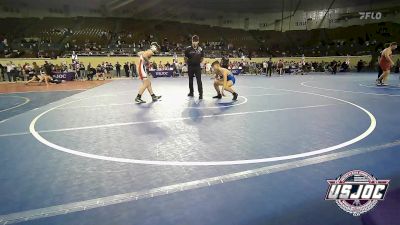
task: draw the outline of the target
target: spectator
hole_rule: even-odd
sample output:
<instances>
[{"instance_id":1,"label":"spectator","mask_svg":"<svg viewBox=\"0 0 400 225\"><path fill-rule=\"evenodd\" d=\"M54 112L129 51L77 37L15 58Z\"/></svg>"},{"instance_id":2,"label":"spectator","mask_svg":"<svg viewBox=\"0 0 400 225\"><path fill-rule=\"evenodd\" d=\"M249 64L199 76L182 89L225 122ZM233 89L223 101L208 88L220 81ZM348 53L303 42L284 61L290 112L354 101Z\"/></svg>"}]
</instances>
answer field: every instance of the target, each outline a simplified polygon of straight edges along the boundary
<instances>
[{"instance_id":1,"label":"spectator","mask_svg":"<svg viewBox=\"0 0 400 225\"><path fill-rule=\"evenodd\" d=\"M106 74L106 78L111 79L112 79L112 75L111 72L113 69L113 67L111 63L106 62L104 65Z\"/></svg>"},{"instance_id":2,"label":"spectator","mask_svg":"<svg viewBox=\"0 0 400 225\"><path fill-rule=\"evenodd\" d=\"M133 78L137 77L136 68L136 64L134 63L130 63L130 71Z\"/></svg>"},{"instance_id":3,"label":"spectator","mask_svg":"<svg viewBox=\"0 0 400 225\"><path fill-rule=\"evenodd\" d=\"M183 66L182 62L180 62L177 67L178 71L178 72L182 77L183 75L183 70L182 72Z\"/></svg>"},{"instance_id":4,"label":"spectator","mask_svg":"<svg viewBox=\"0 0 400 225\"><path fill-rule=\"evenodd\" d=\"M357 64L357 72L361 72L364 66L364 64L362 60L360 59Z\"/></svg>"},{"instance_id":5,"label":"spectator","mask_svg":"<svg viewBox=\"0 0 400 225\"><path fill-rule=\"evenodd\" d=\"M119 62L118 61L115 65L116 71L116 75L117 77L121 77L121 73L120 75L121 70L121 66Z\"/></svg>"},{"instance_id":6,"label":"spectator","mask_svg":"<svg viewBox=\"0 0 400 225\"><path fill-rule=\"evenodd\" d=\"M349 65L345 62L344 61L341 65L340 70L340 72L348 72L349 70Z\"/></svg>"},{"instance_id":7,"label":"spectator","mask_svg":"<svg viewBox=\"0 0 400 225\"><path fill-rule=\"evenodd\" d=\"M92 66L91 67L91 63L89 63L87 67L87 71L89 71L89 70Z\"/></svg>"},{"instance_id":8,"label":"spectator","mask_svg":"<svg viewBox=\"0 0 400 225\"><path fill-rule=\"evenodd\" d=\"M15 71L15 66L11 60L7 65L7 71L8 81L11 82L16 82L15 74L14 69Z\"/></svg>"},{"instance_id":9,"label":"spectator","mask_svg":"<svg viewBox=\"0 0 400 225\"><path fill-rule=\"evenodd\" d=\"M84 64L81 62L79 65L79 71L80 77L81 79L85 79L86 76L86 72Z\"/></svg>"},{"instance_id":10,"label":"spectator","mask_svg":"<svg viewBox=\"0 0 400 225\"><path fill-rule=\"evenodd\" d=\"M268 63L265 61L263 61L262 66L262 73L266 75L267 75L267 73Z\"/></svg>"},{"instance_id":11,"label":"spectator","mask_svg":"<svg viewBox=\"0 0 400 225\"><path fill-rule=\"evenodd\" d=\"M5 81L5 75L6 67L1 64L0 65L0 76L2 81Z\"/></svg>"},{"instance_id":12,"label":"spectator","mask_svg":"<svg viewBox=\"0 0 400 225\"><path fill-rule=\"evenodd\" d=\"M16 65L15 72L15 82L17 82L16 78L22 78L23 80L24 81L25 81L23 68L19 63L17 67Z\"/></svg>"},{"instance_id":13,"label":"spectator","mask_svg":"<svg viewBox=\"0 0 400 225\"><path fill-rule=\"evenodd\" d=\"M269 77L271 77L273 70L273 65L272 58L270 57L267 63L267 73Z\"/></svg>"},{"instance_id":14,"label":"spectator","mask_svg":"<svg viewBox=\"0 0 400 225\"><path fill-rule=\"evenodd\" d=\"M221 67L228 69L230 63L229 62L229 57L225 56L223 56L221 60Z\"/></svg>"},{"instance_id":15,"label":"spectator","mask_svg":"<svg viewBox=\"0 0 400 225\"><path fill-rule=\"evenodd\" d=\"M400 59L397 59L395 67L395 73L399 73L400 71Z\"/></svg>"},{"instance_id":16,"label":"spectator","mask_svg":"<svg viewBox=\"0 0 400 225\"><path fill-rule=\"evenodd\" d=\"M127 61L124 65L124 68L126 77L129 77L129 66Z\"/></svg>"},{"instance_id":17,"label":"spectator","mask_svg":"<svg viewBox=\"0 0 400 225\"><path fill-rule=\"evenodd\" d=\"M188 74L188 69L187 64L183 64L182 69L182 76L184 76L184 74Z\"/></svg>"},{"instance_id":18,"label":"spectator","mask_svg":"<svg viewBox=\"0 0 400 225\"><path fill-rule=\"evenodd\" d=\"M159 70L163 70L163 66L161 61L160 61L156 69Z\"/></svg>"},{"instance_id":19,"label":"spectator","mask_svg":"<svg viewBox=\"0 0 400 225\"><path fill-rule=\"evenodd\" d=\"M331 72L333 75L337 73L338 62L335 60L334 59L331 63L332 72L331 70Z\"/></svg>"},{"instance_id":20,"label":"spectator","mask_svg":"<svg viewBox=\"0 0 400 225\"><path fill-rule=\"evenodd\" d=\"M45 61L45 65L44 63L43 68L44 74L42 75L47 86L49 84L48 82L52 80L52 76L54 67L51 63L48 63L48 61Z\"/></svg>"},{"instance_id":21,"label":"spectator","mask_svg":"<svg viewBox=\"0 0 400 225\"><path fill-rule=\"evenodd\" d=\"M284 71L283 72L284 66L284 64L282 59L280 59L277 64L277 67L279 76L282 76Z\"/></svg>"},{"instance_id":22,"label":"spectator","mask_svg":"<svg viewBox=\"0 0 400 225\"><path fill-rule=\"evenodd\" d=\"M89 81L92 81L94 76L96 75L96 69L92 67L90 63L89 63L88 67L88 71L87 78Z\"/></svg>"},{"instance_id":23,"label":"spectator","mask_svg":"<svg viewBox=\"0 0 400 225\"><path fill-rule=\"evenodd\" d=\"M101 64L98 64L96 68L97 81L98 79L99 81L100 77L104 78L102 79L105 80L104 71L104 69Z\"/></svg>"},{"instance_id":24,"label":"spectator","mask_svg":"<svg viewBox=\"0 0 400 225\"><path fill-rule=\"evenodd\" d=\"M157 70L157 64L154 60L151 66L153 70Z\"/></svg>"},{"instance_id":25,"label":"spectator","mask_svg":"<svg viewBox=\"0 0 400 225\"><path fill-rule=\"evenodd\" d=\"M163 69L167 70L170 70L171 66L169 62L167 61L166 65L165 63L165 68Z\"/></svg>"}]
</instances>

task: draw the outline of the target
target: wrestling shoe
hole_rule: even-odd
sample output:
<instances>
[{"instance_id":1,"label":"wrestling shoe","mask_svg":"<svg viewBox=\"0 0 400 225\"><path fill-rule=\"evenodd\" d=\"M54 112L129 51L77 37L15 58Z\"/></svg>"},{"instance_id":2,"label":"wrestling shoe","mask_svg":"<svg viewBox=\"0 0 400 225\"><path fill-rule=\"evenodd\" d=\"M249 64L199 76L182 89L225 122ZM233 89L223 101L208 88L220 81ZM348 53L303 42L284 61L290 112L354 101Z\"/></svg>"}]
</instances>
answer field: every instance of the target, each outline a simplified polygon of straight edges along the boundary
<instances>
[{"instance_id":1,"label":"wrestling shoe","mask_svg":"<svg viewBox=\"0 0 400 225\"><path fill-rule=\"evenodd\" d=\"M136 97L135 100L135 102L141 104L141 103L145 103L147 102L138 97Z\"/></svg>"},{"instance_id":2,"label":"wrestling shoe","mask_svg":"<svg viewBox=\"0 0 400 225\"><path fill-rule=\"evenodd\" d=\"M233 93L233 99L231 100L236 101L237 101L238 95L237 93Z\"/></svg>"},{"instance_id":3,"label":"wrestling shoe","mask_svg":"<svg viewBox=\"0 0 400 225\"><path fill-rule=\"evenodd\" d=\"M162 97L160 96L152 95L152 100L153 102L157 101Z\"/></svg>"},{"instance_id":4,"label":"wrestling shoe","mask_svg":"<svg viewBox=\"0 0 400 225\"><path fill-rule=\"evenodd\" d=\"M219 94L211 98L216 99L221 99L223 97L221 96L223 95Z\"/></svg>"}]
</instances>

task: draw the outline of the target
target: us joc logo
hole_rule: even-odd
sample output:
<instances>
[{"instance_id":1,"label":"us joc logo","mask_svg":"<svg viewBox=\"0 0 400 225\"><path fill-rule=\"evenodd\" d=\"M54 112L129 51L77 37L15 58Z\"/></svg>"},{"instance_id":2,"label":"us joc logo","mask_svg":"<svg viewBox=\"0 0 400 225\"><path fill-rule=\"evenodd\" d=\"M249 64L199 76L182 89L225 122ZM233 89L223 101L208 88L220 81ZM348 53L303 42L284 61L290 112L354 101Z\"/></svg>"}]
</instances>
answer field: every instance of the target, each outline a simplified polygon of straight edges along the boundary
<instances>
[{"instance_id":1,"label":"us joc logo","mask_svg":"<svg viewBox=\"0 0 400 225\"><path fill-rule=\"evenodd\" d=\"M334 200L339 207L343 210L355 216L359 216L363 213L367 212L373 208L379 201L383 201L388 188L390 180L378 180L373 176L364 171L360 170L353 170L341 175L337 179L333 180L327 180L329 185L325 200Z\"/></svg>"}]
</instances>

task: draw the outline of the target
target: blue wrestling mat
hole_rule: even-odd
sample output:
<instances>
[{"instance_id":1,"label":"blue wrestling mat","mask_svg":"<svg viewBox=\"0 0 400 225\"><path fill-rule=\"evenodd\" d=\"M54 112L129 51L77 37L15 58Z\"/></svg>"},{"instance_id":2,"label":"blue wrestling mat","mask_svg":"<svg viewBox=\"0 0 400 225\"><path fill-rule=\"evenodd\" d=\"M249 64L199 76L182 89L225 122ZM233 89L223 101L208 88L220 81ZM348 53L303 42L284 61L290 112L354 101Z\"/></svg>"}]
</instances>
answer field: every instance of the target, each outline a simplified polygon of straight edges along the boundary
<instances>
[{"instance_id":1,"label":"blue wrestling mat","mask_svg":"<svg viewBox=\"0 0 400 225\"><path fill-rule=\"evenodd\" d=\"M94 224L98 225L123 224L175 225L180 224L202 225L265 224L294 224L299 225L322 224L362 224L362 219L342 211L335 203L324 200L328 185L326 180L335 178L341 174L354 169L364 170L379 178L392 180L386 198L390 198L391 192L399 188L400 159L400 142L399 121L400 90L397 79L390 80L392 87L374 87L375 74L354 74L330 76L316 74L304 76L289 76L269 78L262 76L237 76L234 88L239 95L238 101L232 102L230 92L221 100L211 99L216 94L210 79L203 76L204 100L186 97L188 90L186 78L158 78L152 80L155 93L162 96L163 101L138 105L133 102L140 84L138 80L117 80L89 90L65 95L56 94L50 99L33 101L34 93L0 95L0 147L0 192L0 224ZM145 92L143 99L150 102L150 96Z\"/></svg>"}]
</instances>

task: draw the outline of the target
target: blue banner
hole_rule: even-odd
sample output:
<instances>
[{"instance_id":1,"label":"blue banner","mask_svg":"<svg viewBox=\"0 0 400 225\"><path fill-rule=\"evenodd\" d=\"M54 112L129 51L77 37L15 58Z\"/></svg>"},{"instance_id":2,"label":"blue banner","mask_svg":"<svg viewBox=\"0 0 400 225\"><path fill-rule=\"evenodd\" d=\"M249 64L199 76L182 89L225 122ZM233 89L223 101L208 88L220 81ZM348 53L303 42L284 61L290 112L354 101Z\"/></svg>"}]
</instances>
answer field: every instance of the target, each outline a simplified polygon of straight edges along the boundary
<instances>
[{"instance_id":1,"label":"blue banner","mask_svg":"<svg viewBox=\"0 0 400 225\"><path fill-rule=\"evenodd\" d=\"M173 75L173 70L154 70L152 71L148 71L151 73L152 77L156 78L159 77L172 77Z\"/></svg>"},{"instance_id":2,"label":"blue banner","mask_svg":"<svg viewBox=\"0 0 400 225\"><path fill-rule=\"evenodd\" d=\"M236 76L237 75L239 75L242 71L242 69L231 69L231 73Z\"/></svg>"},{"instance_id":3,"label":"blue banner","mask_svg":"<svg viewBox=\"0 0 400 225\"><path fill-rule=\"evenodd\" d=\"M54 72L52 78L53 76L53 79L61 80L70 81L74 80L75 76L75 72Z\"/></svg>"}]
</instances>

